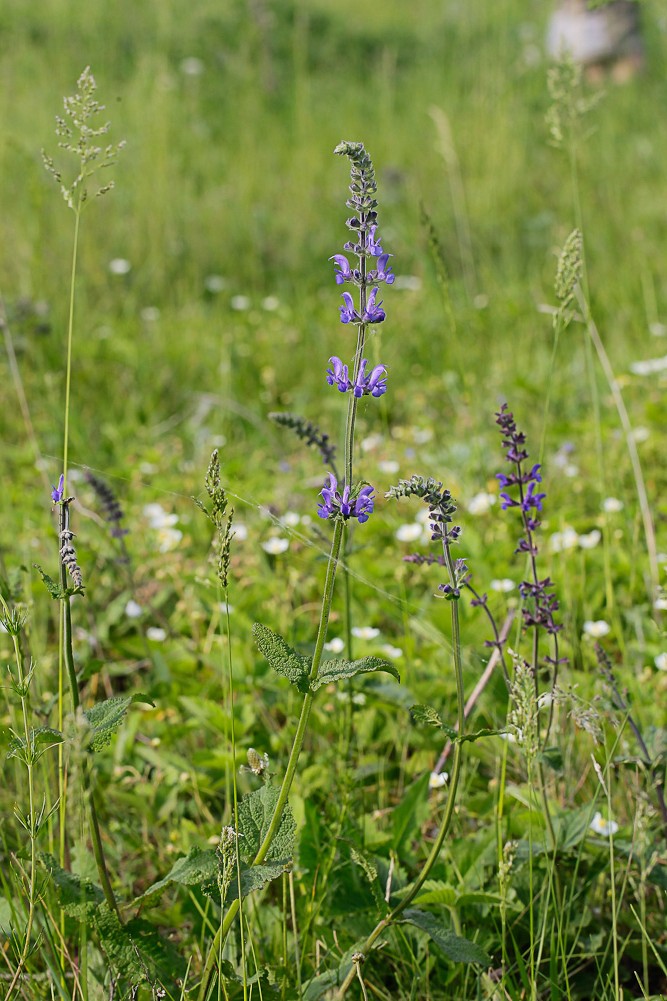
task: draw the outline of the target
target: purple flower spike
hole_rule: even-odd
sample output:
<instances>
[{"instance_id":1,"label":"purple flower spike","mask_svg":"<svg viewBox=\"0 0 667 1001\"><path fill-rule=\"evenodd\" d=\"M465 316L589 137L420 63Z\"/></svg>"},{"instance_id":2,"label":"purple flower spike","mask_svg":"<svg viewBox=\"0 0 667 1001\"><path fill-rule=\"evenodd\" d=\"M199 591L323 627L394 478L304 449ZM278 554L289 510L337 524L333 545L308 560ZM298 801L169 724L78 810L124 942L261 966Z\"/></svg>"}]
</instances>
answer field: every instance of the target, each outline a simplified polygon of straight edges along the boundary
<instances>
[{"instance_id":1,"label":"purple flower spike","mask_svg":"<svg viewBox=\"0 0 667 1001\"><path fill-rule=\"evenodd\" d=\"M340 285L347 281L351 281L353 276L347 258L343 255L338 254L333 256L329 259L334 261L337 268L338 269L335 275L335 282Z\"/></svg>"},{"instance_id":2,"label":"purple flower spike","mask_svg":"<svg viewBox=\"0 0 667 1001\"><path fill-rule=\"evenodd\" d=\"M51 494L51 497L54 504L59 503L63 500L64 492L64 474L61 473L57 487L53 487Z\"/></svg>"},{"instance_id":3,"label":"purple flower spike","mask_svg":"<svg viewBox=\"0 0 667 1001\"><path fill-rule=\"evenodd\" d=\"M348 372L348 366L343 364L340 358L333 356L329 360L333 368L327 369L327 383L332 386L336 385L340 393L346 393L352 386Z\"/></svg>"},{"instance_id":4,"label":"purple flower spike","mask_svg":"<svg viewBox=\"0 0 667 1001\"><path fill-rule=\"evenodd\" d=\"M337 479L331 472L329 475L329 486L324 486L321 491L322 503L318 507L318 514L320 518L326 519L332 516L336 513L334 507L334 502L337 490Z\"/></svg>"},{"instance_id":5,"label":"purple flower spike","mask_svg":"<svg viewBox=\"0 0 667 1001\"><path fill-rule=\"evenodd\" d=\"M373 288L369 295L365 311L363 317L363 321L367 323L379 323L384 321L386 315L384 310L380 308L382 303L375 304L378 288Z\"/></svg>"},{"instance_id":6,"label":"purple flower spike","mask_svg":"<svg viewBox=\"0 0 667 1001\"><path fill-rule=\"evenodd\" d=\"M342 294L345 304L346 305L340 307L340 314L341 322L345 324L353 322L360 322L361 318L354 308L354 304L350 293L346 292Z\"/></svg>"}]
</instances>

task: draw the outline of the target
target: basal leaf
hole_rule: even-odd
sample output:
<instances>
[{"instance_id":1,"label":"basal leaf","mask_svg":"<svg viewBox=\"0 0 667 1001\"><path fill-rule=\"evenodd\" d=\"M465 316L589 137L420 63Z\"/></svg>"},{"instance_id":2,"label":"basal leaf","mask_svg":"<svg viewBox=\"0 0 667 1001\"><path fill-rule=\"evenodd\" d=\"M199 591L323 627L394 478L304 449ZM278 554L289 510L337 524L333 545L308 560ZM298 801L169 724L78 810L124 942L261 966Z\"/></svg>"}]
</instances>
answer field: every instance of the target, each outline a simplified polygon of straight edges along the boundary
<instances>
[{"instance_id":1,"label":"basal leaf","mask_svg":"<svg viewBox=\"0 0 667 1001\"><path fill-rule=\"evenodd\" d=\"M267 832L279 797L279 788L268 783L241 799L239 804L238 813L239 832L242 836L239 841L240 854L245 862L252 863ZM296 826L289 804L285 805L278 829L264 862L282 862L292 858L294 850Z\"/></svg>"},{"instance_id":2,"label":"basal leaf","mask_svg":"<svg viewBox=\"0 0 667 1001\"><path fill-rule=\"evenodd\" d=\"M308 688L308 676L311 664L310 659L296 652L277 634L267 627L259 623L255 623L252 628L253 637L258 648L273 669L280 675L287 678L299 691L306 692Z\"/></svg>"},{"instance_id":3,"label":"basal leaf","mask_svg":"<svg viewBox=\"0 0 667 1001\"><path fill-rule=\"evenodd\" d=\"M95 751L100 749L109 744L113 733L120 727L131 704L140 702L154 706L153 702L145 695L139 693L128 696L116 696L98 703L83 712L92 730L91 748Z\"/></svg>"},{"instance_id":4,"label":"basal leaf","mask_svg":"<svg viewBox=\"0 0 667 1001\"><path fill-rule=\"evenodd\" d=\"M146 889L143 894L134 902L151 904L155 902L168 886L174 883L187 886L200 885L208 880L216 878L217 868L217 858L214 850L193 847L187 855L177 860L170 871L165 877Z\"/></svg>"},{"instance_id":5,"label":"basal leaf","mask_svg":"<svg viewBox=\"0 0 667 1001\"><path fill-rule=\"evenodd\" d=\"M426 932L452 962L477 963L487 967L490 963L490 958L484 950L476 943L457 935L450 930L443 927L436 916L428 912L415 909L409 909L404 912L402 923L409 923Z\"/></svg>"},{"instance_id":6,"label":"basal leaf","mask_svg":"<svg viewBox=\"0 0 667 1001\"><path fill-rule=\"evenodd\" d=\"M166 992L165 997L177 1001L183 996L178 984L186 974L186 963L169 940L161 936L157 929L145 920L135 918L122 925L117 916L104 903L94 915L94 924L100 937L103 950L113 970L135 982L149 980L153 988L162 987Z\"/></svg>"},{"instance_id":7,"label":"basal leaf","mask_svg":"<svg viewBox=\"0 0 667 1001\"><path fill-rule=\"evenodd\" d=\"M400 675L395 666L389 662L380 658L371 656L353 661L349 661L338 659L331 659L324 662L316 679L310 683L311 690L315 691L322 686L334 682L351 678L357 675L381 671L388 673L400 681Z\"/></svg>"}]
</instances>

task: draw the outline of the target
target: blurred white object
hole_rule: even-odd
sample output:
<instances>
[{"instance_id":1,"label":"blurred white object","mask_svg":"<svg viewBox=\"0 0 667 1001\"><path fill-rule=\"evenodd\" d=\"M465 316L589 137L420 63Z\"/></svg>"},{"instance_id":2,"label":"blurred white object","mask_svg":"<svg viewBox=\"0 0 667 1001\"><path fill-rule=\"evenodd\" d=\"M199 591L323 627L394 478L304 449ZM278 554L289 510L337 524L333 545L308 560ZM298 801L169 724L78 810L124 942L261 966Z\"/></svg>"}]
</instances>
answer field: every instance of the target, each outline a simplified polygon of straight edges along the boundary
<instances>
[{"instance_id":1,"label":"blurred white object","mask_svg":"<svg viewBox=\"0 0 667 1001\"><path fill-rule=\"evenodd\" d=\"M574 61L592 69L602 70L606 66L611 66L614 77L619 80L627 79L642 66L644 49L640 31L639 4L633 0L618 0L590 9L587 0L561 0L550 20L547 33L547 52L554 59L570 55Z\"/></svg>"}]
</instances>

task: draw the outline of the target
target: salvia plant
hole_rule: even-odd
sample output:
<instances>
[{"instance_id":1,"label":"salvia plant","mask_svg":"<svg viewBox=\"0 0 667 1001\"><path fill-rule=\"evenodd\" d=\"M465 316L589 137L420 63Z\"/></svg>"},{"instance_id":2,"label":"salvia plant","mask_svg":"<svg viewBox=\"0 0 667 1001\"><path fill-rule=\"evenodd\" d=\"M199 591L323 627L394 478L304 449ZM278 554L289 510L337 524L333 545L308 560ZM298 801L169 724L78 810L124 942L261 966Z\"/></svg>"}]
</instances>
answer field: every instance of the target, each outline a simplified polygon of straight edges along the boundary
<instances>
[{"instance_id":1,"label":"salvia plant","mask_svg":"<svg viewBox=\"0 0 667 1001\"><path fill-rule=\"evenodd\" d=\"M594 713L561 688L559 677L565 660L556 584L541 568L541 517L546 501L542 464L531 461L526 436L505 402L495 414L505 465L497 474L504 517L515 519L515 559L522 572L517 620L497 621L487 593L478 588L463 547L465 537L455 499L441 480L418 472L390 487L383 500L424 504L432 547L405 558L443 576L436 588L447 614L451 640L442 669L454 681L456 707L418 703L410 707L410 724L446 744L437 766L403 810L427 806L429 839L416 858L402 859L396 851L385 868L360 843L349 848L350 860L361 872L370 901L353 936L340 929L337 952L309 971L299 955L291 968L283 930L283 968L267 971L262 957L253 956L247 918L248 898L263 891L271 901L281 892L297 937L294 877L298 823L290 803L311 726L315 700L341 687L351 696L353 680L384 673L401 682L393 662L373 655L353 659L348 636L347 657L325 656L335 594L341 578L349 634L355 551L349 541L366 533L380 498L358 465L355 439L360 404L372 415L379 398L391 395L396 377L384 363L371 363L371 341L384 328L395 276L380 230L375 169L363 143L342 141L333 152L350 164L348 239L330 259L340 292L338 354L321 358L321 386L344 407L344 435L339 447L312 421L292 413L270 414L271 419L319 454L326 471L312 506L319 533L328 543L317 616L309 643L293 646L269 624L256 622L251 631L260 657L294 689L289 704L297 709L283 724L291 735L284 763L272 762L264 749L247 748L246 763L237 768L232 650L228 599L234 588L234 517L216 449L204 478L205 500L195 499L213 532L212 559L216 588L226 607L232 779L215 847L196 846L133 900L123 892L122 873L112 873L105 854L94 755L108 745L134 703L154 703L142 693L117 694L86 707L76 660L73 617L90 589L77 553L72 520L75 498L68 492L68 422L78 230L92 175L113 163L121 146L97 146L109 124L99 125L94 79L87 68L57 125L62 150L79 158L77 175L67 184L52 157L44 159L76 217L68 337L63 468L49 498L57 516L58 579L37 568L60 613L60 684L58 728L33 725L30 686L37 667L26 654L26 606L8 585L0 588L0 622L13 641L14 660L9 679L20 725L12 732L9 754L25 769L27 806L15 811L27 844L14 866L21 902L14 907L6 998L32 996L28 971L33 954L43 947L52 997L88 996L87 963L103 963L100 979L111 998L221 998L342 999L353 990L365 999L392 941L426 941L453 966L470 969L469 996L502 997L496 984L513 965L523 980L516 996L536 998L547 947L566 971L576 944L566 941L565 913L577 905L559 874L558 856L582 838L592 817L582 813L575 831L554 809L553 774L558 771L559 749L551 745L555 707L562 702L599 739ZM503 737L502 789L511 742L517 745L526 779L525 809L541 816L539 828L529 818L524 841L507 839L503 800L495 808L497 893L478 893L474 905L498 907L502 952L491 957L479 928L462 926L454 890L437 879L458 818L464 753L469 745L495 737ZM461 611L465 601L489 623L485 653L491 669L498 663L507 694L507 720L502 730L467 728L479 685L466 701ZM207 901L198 953L187 956L144 915L168 889L203 893ZM597 657L615 709L632 730L664 826L667 822L660 759L642 733L602 648ZM566 243L557 274L557 326L565 328L574 317L582 280L581 235L576 230ZM86 476L126 563L124 513L115 494L97 474ZM508 926L524 864L528 874L527 919L530 929L528 962L520 961ZM97 881L73 871L66 822L75 809L93 853ZM39 764L53 747L58 751L59 795L52 799L39 787L46 773ZM328 876L342 837L343 819L321 850L321 871ZM341 753L350 755L353 715L349 714ZM50 891L61 913L54 921L43 903ZM608 779L594 758L601 791L609 800ZM253 791L239 796L236 775L242 772ZM578 108L564 102L564 85L556 91L571 120ZM553 137L563 140L562 116L553 120ZM307 929L317 915L314 886ZM73 926L77 935L75 961L69 953ZM546 927L550 904L557 915L554 928ZM63 707L64 677L69 691L69 713ZM68 961L76 973L74 987L66 973ZM100 951L90 952L89 931ZM445 792L428 800L429 788Z\"/></svg>"}]
</instances>

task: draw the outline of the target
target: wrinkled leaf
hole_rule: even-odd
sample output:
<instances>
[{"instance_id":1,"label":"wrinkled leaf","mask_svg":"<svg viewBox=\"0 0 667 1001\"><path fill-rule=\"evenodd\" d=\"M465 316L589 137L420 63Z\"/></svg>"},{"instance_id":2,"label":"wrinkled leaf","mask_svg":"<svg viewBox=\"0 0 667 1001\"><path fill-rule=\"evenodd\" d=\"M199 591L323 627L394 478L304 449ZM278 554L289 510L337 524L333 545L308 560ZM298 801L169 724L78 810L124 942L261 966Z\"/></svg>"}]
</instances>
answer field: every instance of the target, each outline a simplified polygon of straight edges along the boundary
<instances>
[{"instance_id":1,"label":"wrinkled leaf","mask_svg":"<svg viewBox=\"0 0 667 1001\"><path fill-rule=\"evenodd\" d=\"M194 885L200 885L207 880L215 879L217 871L217 858L214 849L203 849L194 846L187 855L177 860L168 874L162 879L148 887L134 903L156 903L159 896L173 883L189 886Z\"/></svg>"},{"instance_id":2,"label":"wrinkled leaf","mask_svg":"<svg viewBox=\"0 0 667 1001\"><path fill-rule=\"evenodd\" d=\"M161 936L157 929L145 920L136 918L122 924L104 902L94 916L94 924L100 937L104 953L112 969L135 982L141 982L149 978L153 985L167 989L166 997L176 1001L183 996L178 984L186 974L186 963L169 940Z\"/></svg>"},{"instance_id":3,"label":"wrinkled leaf","mask_svg":"<svg viewBox=\"0 0 667 1001\"><path fill-rule=\"evenodd\" d=\"M238 820L240 838L239 843L240 854L245 862L252 863L267 832L279 797L279 787L267 784L243 798L239 803ZM281 821L264 862L283 862L292 858L294 850L296 825L288 803L283 810Z\"/></svg>"},{"instance_id":4,"label":"wrinkled leaf","mask_svg":"<svg viewBox=\"0 0 667 1001\"><path fill-rule=\"evenodd\" d=\"M54 856L48 853L38 853L38 860L47 873L54 885L59 905L65 913L82 919L89 918L102 903L105 898L102 889L93 883L61 868Z\"/></svg>"},{"instance_id":5,"label":"wrinkled leaf","mask_svg":"<svg viewBox=\"0 0 667 1001\"><path fill-rule=\"evenodd\" d=\"M477 963L484 966L490 965L490 958L484 950L477 944L443 927L436 916L428 912L415 909L409 909L404 912L402 923L409 923L426 932L452 962Z\"/></svg>"},{"instance_id":6,"label":"wrinkled leaf","mask_svg":"<svg viewBox=\"0 0 667 1001\"><path fill-rule=\"evenodd\" d=\"M270 882L283 875L289 868L292 860L287 860L247 867L241 869L241 890L242 898L255 891L263 888ZM234 874L225 899L226 904L238 897L238 882Z\"/></svg>"},{"instance_id":7,"label":"wrinkled leaf","mask_svg":"<svg viewBox=\"0 0 667 1001\"><path fill-rule=\"evenodd\" d=\"M324 662L321 666L318 676L310 685L312 692L324 685L353 677L357 675L381 671L390 674L400 682L400 675L394 665L380 658L370 656L354 661L349 661L338 659L331 659Z\"/></svg>"},{"instance_id":8,"label":"wrinkled leaf","mask_svg":"<svg viewBox=\"0 0 667 1001\"><path fill-rule=\"evenodd\" d=\"M98 703L83 712L92 730L91 748L95 751L104 747L109 744L113 734L121 725L131 704L138 703L143 703L154 706L153 702L144 694L139 693L129 696L116 696Z\"/></svg>"},{"instance_id":9,"label":"wrinkled leaf","mask_svg":"<svg viewBox=\"0 0 667 1001\"><path fill-rule=\"evenodd\" d=\"M37 564L32 564L40 575L44 584L53 600L60 600L76 594L84 594L84 589L79 586L71 586L63 588L58 584Z\"/></svg>"},{"instance_id":10,"label":"wrinkled leaf","mask_svg":"<svg viewBox=\"0 0 667 1001\"><path fill-rule=\"evenodd\" d=\"M255 623L252 628L253 637L258 648L272 668L280 675L286 678L300 691L305 693L308 689L308 676L311 664L310 659L297 653L275 632L259 623Z\"/></svg>"}]
</instances>

